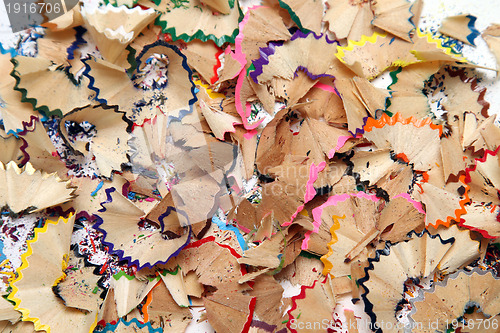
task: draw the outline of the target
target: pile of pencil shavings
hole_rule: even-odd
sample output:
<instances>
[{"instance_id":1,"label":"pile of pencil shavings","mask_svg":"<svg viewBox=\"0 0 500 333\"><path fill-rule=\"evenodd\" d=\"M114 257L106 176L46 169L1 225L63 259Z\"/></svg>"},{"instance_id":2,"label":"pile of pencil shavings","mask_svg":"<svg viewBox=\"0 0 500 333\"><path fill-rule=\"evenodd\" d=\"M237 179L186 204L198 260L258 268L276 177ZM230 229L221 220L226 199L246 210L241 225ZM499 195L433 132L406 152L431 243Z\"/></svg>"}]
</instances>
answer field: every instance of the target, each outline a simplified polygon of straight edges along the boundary
<instances>
[{"instance_id":1,"label":"pile of pencil shavings","mask_svg":"<svg viewBox=\"0 0 500 333\"><path fill-rule=\"evenodd\" d=\"M350 331L366 325L376 331L401 331L410 324L444 331L466 329L478 321L491 324L500 310L499 291L500 183L500 130L485 98L486 90L476 76L477 66L464 58L450 42L472 44L479 35L469 14L444 19L441 32L452 38L418 29L421 1L332 1L306 0L265 1L262 5L243 9L236 0L114 0L107 4L83 3L53 21L22 33L16 48L2 47L0 74L0 204L2 208L0 326L4 332L178 332L211 326L216 332ZM482 34L495 56L500 57L500 27L493 25ZM373 85L373 79L386 74L393 80L387 89ZM355 312L337 307L343 298L357 305Z\"/></svg>"}]
</instances>

